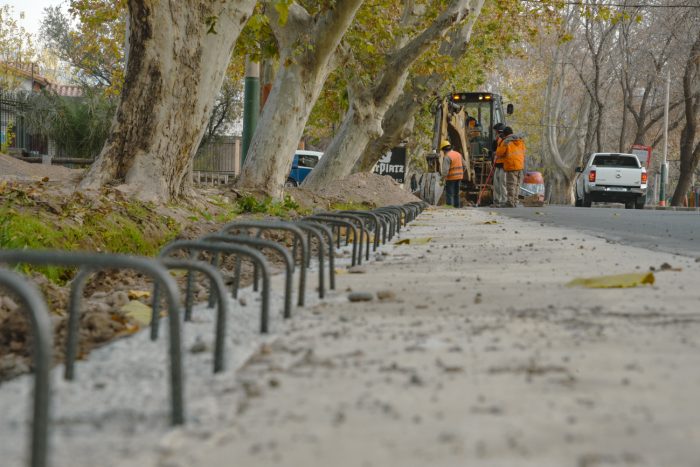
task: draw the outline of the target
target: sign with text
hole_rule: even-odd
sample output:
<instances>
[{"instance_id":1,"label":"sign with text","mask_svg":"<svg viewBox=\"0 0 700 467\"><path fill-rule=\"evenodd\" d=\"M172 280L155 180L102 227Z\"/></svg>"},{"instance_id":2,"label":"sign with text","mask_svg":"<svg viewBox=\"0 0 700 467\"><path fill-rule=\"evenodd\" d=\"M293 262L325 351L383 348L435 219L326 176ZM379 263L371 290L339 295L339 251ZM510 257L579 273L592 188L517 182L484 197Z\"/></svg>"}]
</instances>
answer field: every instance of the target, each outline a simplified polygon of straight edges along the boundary
<instances>
[{"instance_id":1,"label":"sign with text","mask_svg":"<svg viewBox=\"0 0 700 467\"><path fill-rule=\"evenodd\" d=\"M374 168L373 172L377 174L390 176L398 183L404 183L406 170L406 158L407 152L405 147L394 147L383 156L377 163Z\"/></svg>"}]
</instances>

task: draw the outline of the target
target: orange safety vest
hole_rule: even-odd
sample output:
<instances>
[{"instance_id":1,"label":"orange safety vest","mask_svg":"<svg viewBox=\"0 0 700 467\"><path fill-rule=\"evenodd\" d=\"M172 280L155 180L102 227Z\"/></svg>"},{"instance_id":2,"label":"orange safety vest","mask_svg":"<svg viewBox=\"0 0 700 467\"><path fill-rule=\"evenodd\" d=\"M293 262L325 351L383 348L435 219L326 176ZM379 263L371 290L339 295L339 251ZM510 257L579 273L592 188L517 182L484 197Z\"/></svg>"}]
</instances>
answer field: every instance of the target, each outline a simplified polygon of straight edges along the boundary
<instances>
[{"instance_id":1,"label":"orange safety vest","mask_svg":"<svg viewBox=\"0 0 700 467\"><path fill-rule=\"evenodd\" d=\"M496 142L497 140L497 150L496 148L494 163L503 163L504 161L505 156L506 146L504 143L503 145L504 139L500 137L497 137Z\"/></svg>"},{"instance_id":2,"label":"orange safety vest","mask_svg":"<svg viewBox=\"0 0 700 467\"><path fill-rule=\"evenodd\" d=\"M515 139L505 143L505 156L503 162L505 171L518 171L524 169L525 151L525 142L521 139Z\"/></svg>"},{"instance_id":3,"label":"orange safety vest","mask_svg":"<svg viewBox=\"0 0 700 467\"><path fill-rule=\"evenodd\" d=\"M451 161L450 165L450 169L446 178L446 180L462 180L464 175L464 169L462 161L462 157L460 153L451 149L447 154Z\"/></svg>"}]
</instances>

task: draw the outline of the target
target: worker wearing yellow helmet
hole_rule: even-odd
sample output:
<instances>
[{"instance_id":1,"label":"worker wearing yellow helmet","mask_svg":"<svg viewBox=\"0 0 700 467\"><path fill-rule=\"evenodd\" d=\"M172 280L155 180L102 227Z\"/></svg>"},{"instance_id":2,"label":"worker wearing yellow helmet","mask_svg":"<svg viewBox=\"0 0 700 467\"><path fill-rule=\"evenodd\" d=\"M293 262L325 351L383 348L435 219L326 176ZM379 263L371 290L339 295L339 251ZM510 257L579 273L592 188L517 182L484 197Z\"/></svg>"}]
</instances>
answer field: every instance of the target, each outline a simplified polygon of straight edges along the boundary
<instances>
[{"instance_id":1,"label":"worker wearing yellow helmet","mask_svg":"<svg viewBox=\"0 0 700 467\"><path fill-rule=\"evenodd\" d=\"M445 187L447 204L451 205L456 208L460 208L460 183L463 178L465 165L463 157L459 152L452 149L451 143L447 140L443 140L440 144L440 150L444 153L445 165L447 167L447 160L449 157L449 169L445 177Z\"/></svg>"}]
</instances>

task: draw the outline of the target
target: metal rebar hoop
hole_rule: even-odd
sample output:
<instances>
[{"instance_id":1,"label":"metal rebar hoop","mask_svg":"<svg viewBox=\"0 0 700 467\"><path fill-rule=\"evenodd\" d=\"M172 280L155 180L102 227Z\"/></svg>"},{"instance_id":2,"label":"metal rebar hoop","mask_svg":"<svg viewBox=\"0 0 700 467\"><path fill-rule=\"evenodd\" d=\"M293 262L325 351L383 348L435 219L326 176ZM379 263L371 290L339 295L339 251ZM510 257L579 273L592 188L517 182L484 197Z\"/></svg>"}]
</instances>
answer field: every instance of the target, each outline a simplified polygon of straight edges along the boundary
<instances>
[{"instance_id":1,"label":"metal rebar hoop","mask_svg":"<svg viewBox=\"0 0 700 467\"><path fill-rule=\"evenodd\" d=\"M357 263L357 248L358 238L357 231L356 227L354 223L347 220L341 219L336 218L314 215L303 218L304 221L313 221L330 224L336 226L342 226L349 229L353 232L353 242L351 260L351 266L355 266Z\"/></svg>"},{"instance_id":2,"label":"metal rebar hoop","mask_svg":"<svg viewBox=\"0 0 700 467\"><path fill-rule=\"evenodd\" d=\"M360 231L359 236L358 259L357 264L361 264L363 255L363 239L366 239L367 247L366 259L369 260L369 234L365 227L365 224L361 217L353 214L348 214L337 212L324 212L315 214L317 216L339 219L346 219L357 224Z\"/></svg>"},{"instance_id":3,"label":"metal rebar hoop","mask_svg":"<svg viewBox=\"0 0 700 467\"><path fill-rule=\"evenodd\" d=\"M260 325L261 333L269 333L269 327L270 285L270 277L269 268L265 256L256 250L246 246L227 243L218 243L206 242L199 240L178 240L166 245L159 254L159 258L166 258L168 255L177 250L192 250L213 252L242 255L246 256L257 263L262 271L263 279L261 311L261 323ZM157 290L154 289L154 305L157 301Z\"/></svg>"},{"instance_id":4,"label":"metal rebar hoop","mask_svg":"<svg viewBox=\"0 0 700 467\"><path fill-rule=\"evenodd\" d=\"M190 271L197 271L209 277L212 290L210 290L211 295L215 293L218 298L217 316L216 320L215 331L214 363L213 372L217 373L225 370L225 344L226 320L229 313L230 304L226 297L226 291L224 282L221 275L217 269L206 262L193 260L182 260L170 258L165 258L160 261L167 269L178 269Z\"/></svg>"},{"instance_id":5,"label":"metal rebar hoop","mask_svg":"<svg viewBox=\"0 0 700 467\"><path fill-rule=\"evenodd\" d=\"M294 268L294 260L289 251L284 247L273 241L260 238L256 238L242 235L220 234L210 234L199 238L199 240L210 242L221 242L239 244L254 247L271 249L278 253L285 263L285 290L284 309L283 314L284 318L291 318L293 278ZM303 285L300 281L300 294L304 293Z\"/></svg>"},{"instance_id":6,"label":"metal rebar hoop","mask_svg":"<svg viewBox=\"0 0 700 467\"><path fill-rule=\"evenodd\" d=\"M150 276L165 289L170 317L169 324L170 357L172 420L172 425L179 425L185 423L184 393L181 333L179 302L179 295L176 283L168 273L164 266L155 260L139 257L125 255L44 250L40 251L32 250L5 250L0 252L0 262L12 264L24 263L38 265L56 265L80 267L86 267L93 270L100 269L130 269L137 270ZM73 322L73 327L69 326L68 333L69 344L73 349L77 349L78 319L69 317L69 324ZM66 367L75 363L69 359L71 354L67 352L66 359ZM77 304L73 304L68 308L74 312L79 308ZM83 281L89 276L85 274L75 278ZM75 285L76 288L82 289L83 285ZM72 350L72 356L76 353ZM66 374L70 371L66 368Z\"/></svg>"},{"instance_id":7,"label":"metal rebar hoop","mask_svg":"<svg viewBox=\"0 0 700 467\"><path fill-rule=\"evenodd\" d=\"M350 214L370 219L372 222L372 230L374 233L373 248L375 252L379 245L379 240L381 236L381 228L385 226L384 222L380 220L380 216L370 211L357 211L345 210L339 212L342 214ZM369 251L367 251L367 258L369 254ZM368 227L368 231L370 230Z\"/></svg>"},{"instance_id":8,"label":"metal rebar hoop","mask_svg":"<svg viewBox=\"0 0 700 467\"><path fill-rule=\"evenodd\" d=\"M318 245L319 280L318 293L319 291L319 298L324 298L325 294L324 258L325 242L323 238L323 231L319 224L314 224L301 221L294 222L302 229L309 233L309 248L311 251L311 238L312 234L316 238ZM309 262L308 266L310 267L310 259L311 255L309 255Z\"/></svg>"},{"instance_id":9,"label":"metal rebar hoop","mask_svg":"<svg viewBox=\"0 0 700 467\"><path fill-rule=\"evenodd\" d=\"M302 257L300 263L301 266L300 275L301 288L305 289L306 285L306 266L309 256L309 249L306 237L301 229L293 223L282 221L235 221L227 224L219 231L229 235L231 230L246 228L256 228L261 230L283 230L292 233L301 246L301 253ZM298 298L298 306L304 306L304 294L300 294Z\"/></svg>"},{"instance_id":10,"label":"metal rebar hoop","mask_svg":"<svg viewBox=\"0 0 700 467\"><path fill-rule=\"evenodd\" d=\"M48 435L50 419L50 397L51 393L50 372L50 367L52 363L52 327L48 309L37 287L22 277L8 270L0 269L0 284L14 292L23 304L25 310L28 315L34 339L33 348L34 379L33 402L33 409L30 442L30 467L46 467L48 462Z\"/></svg>"},{"instance_id":11,"label":"metal rebar hoop","mask_svg":"<svg viewBox=\"0 0 700 467\"><path fill-rule=\"evenodd\" d=\"M331 290L335 290L335 269L334 258L335 254L332 229L320 222L309 220L296 221L296 223L300 224L312 225L318 228L326 236L328 241L327 243L329 263L329 287Z\"/></svg>"}]
</instances>

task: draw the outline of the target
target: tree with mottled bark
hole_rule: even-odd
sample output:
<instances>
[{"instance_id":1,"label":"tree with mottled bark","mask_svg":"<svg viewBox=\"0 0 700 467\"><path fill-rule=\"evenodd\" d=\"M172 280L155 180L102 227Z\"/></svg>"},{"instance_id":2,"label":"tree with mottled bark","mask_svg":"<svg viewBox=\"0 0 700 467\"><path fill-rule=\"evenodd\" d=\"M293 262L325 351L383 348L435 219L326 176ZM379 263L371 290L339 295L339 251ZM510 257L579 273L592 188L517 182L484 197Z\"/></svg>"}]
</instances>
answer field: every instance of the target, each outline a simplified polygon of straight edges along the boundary
<instances>
[{"instance_id":1,"label":"tree with mottled bark","mask_svg":"<svg viewBox=\"0 0 700 467\"><path fill-rule=\"evenodd\" d=\"M142 199L157 201L166 201L187 195L192 161L206 127L215 97L220 89L236 39L253 11L255 0L222 1L183 0L176 2L163 2L152 0L129 0L128 56L124 84L119 104L106 145L80 184L82 190L97 189L106 184L122 183L125 191Z\"/></svg>"},{"instance_id":2,"label":"tree with mottled bark","mask_svg":"<svg viewBox=\"0 0 700 467\"><path fill-rule=\"evenodd\" d=\"M685 67L683 78L684 112L685 116L685 125L680 136L680 176L671 201L672 206L682 206L692 182L693 174L697 168L700 160L700 141L696 141L698 130L700 114L700 33L698 33L691 49Z\"/></svg>"},{"instance_id":3,"label":"tree with mottled bark","mask_svg":"<svg viewBox=\"0 0 700 467\"><path fill-rule=\"evenodd\" d=\"M291 167L294 151L297 147L312 109L329 74L336 66L336 50L363 0L338 0L331 3L308 2L306 7L299 3L290 4L286 16L282 18L278 9L268 8L266 14L278 43L280 67L276 75L268 98L261 115L241 172L239 187L264 192L275 198L281 198L285 182Z\"/></svg>"},{"instance_id":4,"label":"tree with mottled bark","mask_svg":"<svg viewBox=\"0 0 700 467\"><path fill-rule=\"evenodd\" d=\"M388 109L395 103L401 94L412 64L434 43L453 27L461 22L470 14L477 16L484 0L452 0L423 30L418 29L412 37L402 37L387 57L373 84L369 86L356 86L354 81L348 81L350 106L336 135L318 164L305 180L303 186L313 189L317 189L336 179L341 179L350 174L355 164L370 141L381 135L383 118ZM418 22L417 16L423 16L423 12L416 14L413 4L408 3L399 28L406 29Z\"/></svg>"}]
</instances>

